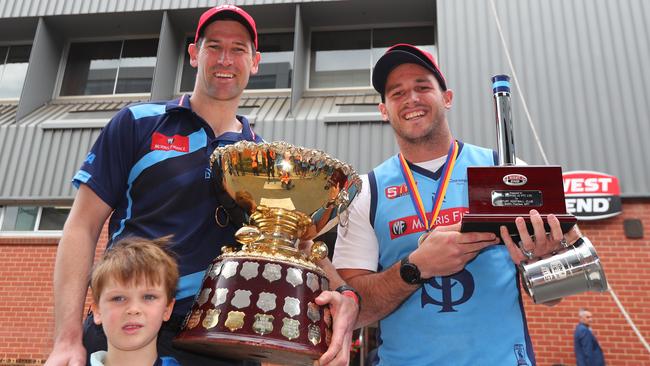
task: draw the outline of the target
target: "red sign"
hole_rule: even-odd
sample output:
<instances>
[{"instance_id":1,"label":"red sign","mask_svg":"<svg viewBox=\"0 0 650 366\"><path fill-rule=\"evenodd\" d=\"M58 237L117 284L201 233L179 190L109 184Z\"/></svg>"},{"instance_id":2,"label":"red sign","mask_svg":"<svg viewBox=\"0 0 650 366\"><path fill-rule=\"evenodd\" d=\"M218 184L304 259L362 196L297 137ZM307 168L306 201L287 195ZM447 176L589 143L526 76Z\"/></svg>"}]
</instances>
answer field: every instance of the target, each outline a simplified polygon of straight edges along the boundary
<instances>
[{"instance_id":1,"label":"red sign","mask_svg":"<svg viewBox=\"0 0 650 366\"><path fill-rule=\"evenodd\" d=\"M154 132L152 137L151 150L160 150L167 151L171 150L181 152L189 152L189 137L180 135L168 136L158 132Z\"/></svg>"},{"instance_id":2,"label":"red sign","mask_svg":"<svg viewBox=\"0 0 650 366\"><path fill-rule=\"evenodd\" d=\"M409 234L426 231L424 225L417 215L410 216L396 219L389 222L389 228L391 240ZM469 211L469 209L465 207L460 207L456 208L452 208L441 210L436 220L433 225L434 228L438 226L446 226L454 224L461 221L463 215Z\"/></svg>"},{"instance_id":3,"label":"red sign","mask_svg":"<svg viewBox=\"0 0 650 366\"><path fill-rule=\"evenodd\" d=\"M590 171L572 171L563 173L564 188L567 211L582 220L595 220L607 218L620 214L622 209L618 178L614 176L602 173Z\"/></svg>"}]
</instances>

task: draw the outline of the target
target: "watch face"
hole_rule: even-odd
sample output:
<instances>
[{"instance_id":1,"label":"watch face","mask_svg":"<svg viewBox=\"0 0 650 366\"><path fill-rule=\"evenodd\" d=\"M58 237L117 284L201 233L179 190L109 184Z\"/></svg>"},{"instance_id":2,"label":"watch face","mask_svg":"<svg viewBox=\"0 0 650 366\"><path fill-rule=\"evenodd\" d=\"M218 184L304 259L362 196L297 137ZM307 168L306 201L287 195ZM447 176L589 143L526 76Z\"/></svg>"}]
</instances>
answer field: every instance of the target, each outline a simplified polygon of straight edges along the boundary
<instances>
[{"instance_id":1,"label":"watch face","mask_svg":"<svg viewBox=\"0 0 650 366\"><path fill-rule=\"evenodd\" d=\"M418 269L414 264L410 263L405 263L401 265L400 272L402 279L406 282L410 284L415 284L419 283L420 279L420 273Z\"/></svg>"}]
</instances>

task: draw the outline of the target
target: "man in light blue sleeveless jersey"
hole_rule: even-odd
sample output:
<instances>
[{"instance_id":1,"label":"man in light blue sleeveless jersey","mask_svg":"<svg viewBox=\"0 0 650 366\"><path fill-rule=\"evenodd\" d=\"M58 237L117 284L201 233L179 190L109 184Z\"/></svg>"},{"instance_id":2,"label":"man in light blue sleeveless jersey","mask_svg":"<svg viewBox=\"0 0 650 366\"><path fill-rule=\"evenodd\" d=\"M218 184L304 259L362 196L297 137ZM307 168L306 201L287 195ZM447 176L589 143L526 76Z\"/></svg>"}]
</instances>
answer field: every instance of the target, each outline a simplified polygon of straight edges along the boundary
<instances>
[{"instance_id":1,"label":"man in light blue sleeveless jersey","mask_svg":"<svg viewBox=\"0 0 650 366\"><path fill-rule=\"evenodd\" d=\"M487 365L504 366L535 365L535 358L527 328L515 264L529 259L515 245L505 227L501 231L502 240L491 233L459 233L461 216L468 211L466 167L471 166L490 166L495 164L495 153L491 150L460 142L452 137L446 115L452 104L453 94L437 64L429 53L407 44L399 44L390 48L377 63L373 72L373 85L383 98L379 108L384 120L390 121L401 153L388 159L364 177L364 188L350 207L349 227L339 229L334 256L334 263L342 277L359 291L364 302L357 326L363 326L379 320L379 365ZM538 212L531 210L536 241L527 232L523 218L516 219L523 247L531 257L542 257L560 248L563 237L557 218L549 214L550 234L545 236L542 220ZM571 233L566 240L577 240L577 233Z\"/></svg>"}]
</instances>

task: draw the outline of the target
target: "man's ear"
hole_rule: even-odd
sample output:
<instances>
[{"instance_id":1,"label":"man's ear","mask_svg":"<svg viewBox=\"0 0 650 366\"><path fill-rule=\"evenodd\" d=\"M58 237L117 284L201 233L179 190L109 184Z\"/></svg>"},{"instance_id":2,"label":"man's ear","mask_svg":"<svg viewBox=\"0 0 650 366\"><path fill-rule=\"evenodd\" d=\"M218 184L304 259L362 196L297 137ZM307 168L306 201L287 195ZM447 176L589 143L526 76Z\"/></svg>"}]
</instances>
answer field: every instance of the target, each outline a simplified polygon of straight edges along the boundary
<instances>
[{"instance_id":1,"label":"man's ear","mask_svg":"<svg viewBox=\"0 0 650 366\"><path fill-rule=\"evenodd\" d=\"M450 109L452 105L453 97L453 91L450 89L446 89L448 90L443 91L443 96L444 104L447 109Z\"/></svg>"},{"instance_id":2,"label":"man's ear","mask_svg":"<svg viewBox=\"0 0 650 366\"><path fill-rule=\"evenodd\" d=\"M253 57L253 61L250 73L253 75L257 74L257 73L259 69L259 64L261 59L261 55L260 52L255 52L255 54Z\"/></svg>"},{"instance_id":3,"label":"man's ear","mask_svg":"<svg viewBox=\"0 0 650 366\"><path fill-rule=\"evenodd\" d=\"M378 108L384 121L389 121L388 112L386 107L384 103L380 103L378 106Z\"/></svg>"},{"instance_id":4,"label":"man's ear","mask_svg":"<svg viewBox=\"0 0 650 366\"><path fill-rule=\"evenodd\" d=\"M101 313L99 309L99 306L93 301L91 305L91 310L93 314L93 320L96 325L100 325L102 324L101 317Z\"/></svg>"},{"instance_id":5,"label":"man's ear","mask_svg":"<svg viewBox=\"0 0 650 366\"><path fill-rule=\"evenodd\" d=\"M190 43L188 47L188 53L190 57L190 62L191 66L195 68L198 67L198 60L199 46L194 43Z\"/></svg>"}]
</instances>

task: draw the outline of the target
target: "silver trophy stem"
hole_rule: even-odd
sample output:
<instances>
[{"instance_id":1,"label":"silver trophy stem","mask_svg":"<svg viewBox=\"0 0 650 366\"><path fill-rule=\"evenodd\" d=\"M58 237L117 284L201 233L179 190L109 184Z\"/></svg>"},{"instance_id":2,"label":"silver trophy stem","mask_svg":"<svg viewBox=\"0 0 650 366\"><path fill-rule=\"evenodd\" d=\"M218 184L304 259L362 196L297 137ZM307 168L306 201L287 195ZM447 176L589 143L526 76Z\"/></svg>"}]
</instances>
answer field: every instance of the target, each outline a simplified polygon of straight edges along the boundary
<instances>
[{"instance_id":1,"label":"silver trophy stem","mask_svg":"<svg viewBox=\"0 0 650 366\"><path fill-rule=\"evenodd\" d=\"M497 130L497 142L498 164L499 166L515 165L516 161L513 126L511 109L510 90L510 78L506 75L497 75L492 78L494 102Z\"/></svg>"}]
</instances>

